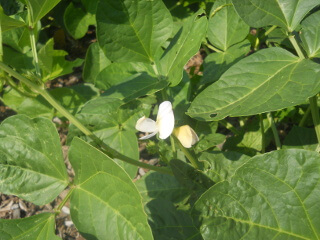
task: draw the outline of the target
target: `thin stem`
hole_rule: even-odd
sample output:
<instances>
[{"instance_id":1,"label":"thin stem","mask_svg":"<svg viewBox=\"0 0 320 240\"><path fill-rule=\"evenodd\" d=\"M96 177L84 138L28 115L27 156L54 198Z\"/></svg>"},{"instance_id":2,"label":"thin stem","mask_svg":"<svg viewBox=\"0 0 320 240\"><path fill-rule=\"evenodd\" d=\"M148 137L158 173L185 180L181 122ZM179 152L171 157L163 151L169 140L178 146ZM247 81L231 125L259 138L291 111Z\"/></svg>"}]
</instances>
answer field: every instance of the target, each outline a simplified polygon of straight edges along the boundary
<instances>
[{"instance_id":1,"label":"thin stem","mask_svg":"<svg viewBox=\"0 0 320 240\"><path fill-rule=\"evenodd\" d=\"M30 98L34 98L37 96L32 94L21 90L17 85L9 76L5 76L5 80L8 85L20 94L26 97ZM5 74L4 72L3 74Z\"/></svg>"},{"instance_id":2,"label":"thin stem","mask_svg":"<svg viewBox=\"0 0 320 240\"><path fill-rule=\"evenodd\" d=\"M272 115L269 111L269 113L267 113L267 117L270 123L271 127L274 137L277 150L280 150L281 148L281 144L279 135Z\"/></svg>"},{"instance_id":3,"label":"thin stem","mask_svg":"<svg viewBox=\"0 0 320 240\"><path fill-rule=\"evenodd\" d=\"M265 36L269 35L272 31L276 29L277 27L278 26L274 25L266 31L264 35Z\"/></svg>"},{"instance_id":4,"label":"thin stem","mask_svg":"<svg viewBox=\"0 0 320 240\"><path fill-rule=\"evenodd\" d=\"M261 143L262 146L261 153L265 153L265 131L264 127L263 118L262 114L259 114L260 122L261 136L262 134Z\"/></svg>"},{"instance_id":5,"label":"thin stem","mask_svg":"<svg viewBox=\"0 0 320 240\"><path fill-rule=\"evenodd\" d=\"M175 142L173 136L170 136L170 139L172 151L174 155L174 158L178 157L177 156L177 154L175 146Z\"/></svg>"},{"instance_id":6,"label":"thin stem","mask_svg":"<svg viewBox=\"0 0 320 240\"><path fill-rule=\"evenodd\" d=\"M83 132L87 136L93 140L97 144L102 148L103 152L110 156L112 158L116 158L120 160L131 164L137 166L156 171L163 173L172 175L171 169L163 167L158 167L154 166L144 163L138 161L130 158L118 152L107 145L82 124L78 119L71 114L58 102L42 87L32 82L28 79L16 72L12 69L0 61L0 67L5 71L13 76L33 89L40 94L57 110L73 124Z\"/></svg>"},{"instance_id":7,"label":"thin stem","mask_svg":"<svg viewBox=\"0 0 320 240\"><path fill-rule=\"evenodd\" d=\"M303 117L300 122L298 126L301 127L303 127L307 118L309 115L311 111L311 109L310 105L309 105L306 111L303 116Z\"/></svg>"},{"instance_id":8,"label":"thin stem","mask_svg":"<svg viewBox=\"0 0 320 240\"><path fill-rule=\"evenodd\" d=\"M316 133L318 141L318 145L317 150L318 152L320 148L320 122L319 111L317 103L317 96L316 96L309 98L309 99L311 110L312 116L314 124L314 126Z\"/></svg>"},{"instance_id":9,"label":"thin stem","mask_svg":"<svg viewBox=\"0 0 320 240\"><path fill-rule=\"evenodd\" d=\"M219 11L225 7L229 6L233 6L232 5L230 2L229 4L225 4L217 8L210 14L210 18L211 18Z\"/></svg>"},{"instance_id":10,"label":"thin stem","mask_svg":"<svg viewBox=\"0 0 320 240\"><path fill-rule=\"evenodd\" d=\"M216 52L220 53L224 52L220 50L209 44L204 42L203 44L210 49Z\"/></svg>"},{"instance_id":11,"label":"thin stem","mask_svg":"<svg viewBox=\"0 0 320 240\"><path fill-rule=\"evenodd\" d=\"M187 150L173 134L172 136L174 139L176 143L187 158L193 166L194 168L198 169L200 168L200 164L198 160L194 157L188 149Z\"/></svg>"},{"instance_id":12,"label":"thin stem","mask_svg":"<svg viewBox=\"0 0 320 240\"><path fill-rule=\"evenodd\" d=\"M61 210L62 208L66 203L69 199L72 193L75 188L75 186L72 186L66 196L58 206L56 209L57 215Z\"/></svg>"},{"instance_id":13,"label":"thin stem","mask_svg":"<svg viewBox=\"0 0 320 240\"><path fill-rule=\"evenodd\" d=\"M296 40L294 35L290 35L292 36L289 36L289 39L296 51L299 57L299 58L304 59L305 57L300 48Z\"/></svg>"},{"instance_id":14,"label":"thin stem","mask_svg":"<svg viewBox=\"0 0 320 240\"><path fill-rule=\"evenodd\" d=\"M235 128L232 124L228 122L224 119L222 120L220 120L219 123L220 123L224 126L229 130L232 132L236 135L241 135L241 132Z\"/></svg>"}]
</instances>

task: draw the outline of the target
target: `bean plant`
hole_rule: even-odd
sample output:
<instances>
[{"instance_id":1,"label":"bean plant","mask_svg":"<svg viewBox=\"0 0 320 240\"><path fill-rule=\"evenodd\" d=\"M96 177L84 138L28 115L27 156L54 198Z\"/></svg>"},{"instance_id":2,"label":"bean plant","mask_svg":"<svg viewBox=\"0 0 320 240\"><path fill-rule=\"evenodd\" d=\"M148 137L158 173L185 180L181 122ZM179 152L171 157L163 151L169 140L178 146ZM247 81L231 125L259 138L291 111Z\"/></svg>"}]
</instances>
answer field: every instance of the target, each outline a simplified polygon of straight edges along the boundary
<instances>
[{"instance_id":1,"label":"bean plant","mask_svg":"<svg viewBox=\"0 0 320 240\"><path fill-rule=\"evenodd\" d=\"M0 126L0 193L13 195L37 205L44 205L54 201L61 192L67 189L68 193L58 206L51 211L20 219L0 219L0 239L61 239L56 235L55 219L69 200L71 220L84 239L190 239L251 239L320 239L320 125L318 95L320 88L320 0L217 0L213 1L135 0L21 0L2 3L0 10L0 81L2 102L18 114L3 120ZM96 38L88 47L85 58L67 59L69 53L59 47L59 32L43 37L46 31L59 23L62 27L62 31L76 42L87 34L89 28L95 28ZM57 129L52 119L61 119L67 131L68 158L75 173L74 179L68 176ZM50 81L73 72L75 68L82 69L83 83L66 87L48 88ZM186 69L187 63L196 54L206 56L203 65ZM137 177L138 169L145 169L146 175ZM156 164L146 161L156 158Z\"/></svg>"}]
</instances>

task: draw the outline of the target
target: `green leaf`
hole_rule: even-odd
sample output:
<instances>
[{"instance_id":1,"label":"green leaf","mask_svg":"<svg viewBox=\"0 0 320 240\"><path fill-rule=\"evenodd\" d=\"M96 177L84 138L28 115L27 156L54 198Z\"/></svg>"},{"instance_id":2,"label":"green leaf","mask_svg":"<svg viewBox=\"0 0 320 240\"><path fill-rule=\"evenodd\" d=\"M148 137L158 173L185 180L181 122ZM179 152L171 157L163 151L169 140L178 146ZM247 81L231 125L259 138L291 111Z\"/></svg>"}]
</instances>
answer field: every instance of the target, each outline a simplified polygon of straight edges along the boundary
<instances>
[{"instance_id":1,"label":"green leaf","mask_svg":"<svg viewBox=\"0 0 320 240\"><path fill-rule=\"evenodd\" d=\"M199 157L199 161L204 162L206 166L204 172L210 179L216 183L226 180L230 180L232 176L238 168L247 162L250 158L250 157L241 153L230 151L226 152L206 152L202 153Z\"/></svg>"},{"instance_id":2,"label":"green leaf","mask_svg":"<svg viewBox=\"0 0 320 240\"><path fill-rule=\"evenodd\" d=\"M136 101L135 101L123 106L124 102L118 99L101 96L85 104L80 112L75 116L98 137L111 147L121 153L133 159L139 160L139 156L138 143L136 135L135 125L137 120L144 115L147 115L143 105ZM73 137L77 136L82 138L89 142L91 142L90 138L84 135L79 129L72 125L71 124L68 135L68 141L70 142ZM137 166L132 165L119 160L115 159L128 173L133 179L136 175L137 171Z\"/></svg>"},{"instance_id":3,"label":"green leaf","mask_svg":"<svg viewBox=\"0 0 320 240\"><path fill-rule=\"evenodd\" d=\"M143 210L141 202L141 197L135 186L130 178L119 165L118 165L111 159L87 143L75 137L72 143L69 152L69 159L75 171L75 187L72 193L70 203L71 217L80 233L87 239L153 239L151 231L147 221L147 217Z\"/></svg>"},{"instance_id":4,"label":"green leaf","mask_svg":"<svg viewBox=\"0 0 320 240\"><path fill-rule=\"evenodd\" d=\"M12 17L6 16L3 9L0 5L0 15L1 31L3 32L12 29L24 26L25 24L22 19L16 19Z\"/></svg>"},{"instance_id":5,"label":"green leaf","mask_svg":"<svg viewBox=\"0 0 320 240\"><path fill-rule=\"evenodd\" d=\"M205 14L203 10L199 10L184 23L182 27L177 33L172 40L170 44L164 53L160 60L159 64L160 74L166 77L171 86L176 86L181 81L183 74L183 67L189 60L193 56L198 52L202 41L205 37L207 28L207 18L201 14Z\"/></svg>"},{"instance_id":6,"label":"green leaf","mask_svg":"<svg viewBox=\"0 0 320 240\"><path fill-rule=\"evenodd\" d=\"M225 51L231 46L244 40L249 32L249 27L239 16L236 12L230 0L219 0L214 3L210 13L210 17L208 23L208 29L207 36L209 40L213 45L222 50Z\"/></svg>"},{"instance_id":7,"label":"green leaf","mask_svg":"<svg viewBox=\"0 0 320 240\"><path fill-rule=\"evenodd\" d=\"M38 205L42 205L51 202L68 184L68 177L62 154L59 137L56 129L54 125L49 119L41 118L37 118L31 119L23 115L15 115L3 121L0 127L0 192L7 194L13 194Z\"/></svg>"},{"instance_id":8,"label":"green leaf","mask_svg":"<svg viewBox=\"0 0 320 240\"><path fill-rule=\"evenodd\" d=\"M26 3L31 14L31 22L32 26L35 26L40 19L42 18L52 9L61 1L59 0L27 0Z\"/></svg>"},{"instance_id":9,"label":"green leaf","mask_svg":"<svg viewBox=\"0 0 320 240\"><path fill-rule=\"evenodd\" d=\"M148 172L147 174L137 181L136 180L135 184L138 190L142 197L144 203L151 201L153 199L161 199L166 200L177 203L181 201L186 197L187 197L189 193L189 189L183 186L172 176L155 172Z\"/></svg>"},{"instance_id":10,"label":"green leaf","mask_svg":"<svg viewBox=\"0 0 320 240\"><path fill-rule=\"evenodd\" d=\"M299 149L303 149L313 151L315 151L317 147L318 143L316 135L315 130L314 128L307 128L303 127L293 126L293 127L288 134L285 139L283 143L283 148L285 149L292 148Z\"/></svg>"},{"instance_id":11,"label":"green leaf","mask_svg":"<svg viewBox=\"0 0 320 240\"><path fill-rule=\"evenodd\" d=\"M149 217L149 223L153 233L154 239L162 240L181 239L187 239L191 240L202 239L200 234L193 224L191 216L187 212L182 210L178 210L172 203L166 200L160 199L155 199L148 203L145 207L147 213Z\"/></svg>"},{"instance_id":12,"label":"green leaf","mask_svg":"<svg viewBox=\"0 0 320 240\"><path fill-rule=\"evenodd\" d=\"M51 39L40 49L39 54L39 64L42 71L42 80L45 82L49 80L51 80L55 78L72 72L74 67L80 66L83 62L83 60L81 59L77 59L74 61L69 61L65 60L65 56L69 54L63 50L54 50L54 43L53 39Z\"/></svg>"},{"instance_id":13,"label":"green leaf","mask_svg":"<svg viewBox=\"0 0 320 240\"><path fill-rule=\"evenodd\" d=\"M123 63L113 63L109 65L105 68L98 74L96 78L95 85L99 88L103 90L110 88L112 86L125 82L134 78L138 75L142 73L147 73L151 76L155 75L154 74L151 65L139 62L125 62Z\"/></svg>"},{"instance_id":14,"label":"green leaf","mask_svg":"<svg viewBox=\"0 0 320 240\"><path fill-rule=\"evenodd\" d=\"M0 219L0 232L1 240L13 240L11 239L20 240L31 239L38 240L42 239L51 240L60 240L62 239L55 235L55 213L42 213L37 215L21 219L11 219L13 220Z\"/></svg>"},{"instance_id":15,"label":"green leaf","mask_svg":"<svg viewBox=\"0 0 320 240\"><path fill-rule=\"evenodd\" d=\"M320 11L317 11L309 16L301 23L302 27L301 34L300 36L303 43L303 46L307 53L309 58L313 58L316 57L320 58L320 41L317 39L320 39L320 27L318 23L320 22Z\"/></svg>"},{"instance_id":16,"label":"green leaf","mask_svg":"<svg viewBox=\"0 0 320 240\"><path fill-rule=\"evenodd\" d=\"M270 48L259 51L240 61L234 65L223 74L219 80L211 85L199 94L192 103L187 113L191 117L201 120L219 120L229 116L246 116L265 112L278 110L303 103L310 97L316 95L320 90L320 82L318 81L320 74L319 65L307 59L300 59L284 49L278 48Z\"/></svg>"},{"instance_id":17,"label":"green leaf","mask_svg":"<svg viewBox=\"0 0 320 240\"><path fill-rule=\"evenodd\" d=\"M281 150L254 157L236 171L231 180L218 183L205 192L195 204L193 211L194 215L194 221L199 221L200 226L200 231L204 239L319 239L320 235L320 216L317 210L320 206L319 198L320 186L320 158L318 153L304 150Z\"/></svg>"},{"instance_id":18,"label":"green leaf","mask_svg":"<svg viewBox=\"0 0 320 240\"><path fill-rule=\"evenodd\" d=\"M4 62L8 65L16 69L16 70L29 71L31 72L34 71L34 66L32 62L33 60L32 52L30 51L23 53L18 51L13 48L5 46L3 46L3 62Z\"/></svg>"},{"instance_id":19,"label":"green leaf","mask_svg":"<svg viewBox=\"0 0 320 240\"><path fill-rule=\"evenodd\" d=\"M138 61L143 62L153 62L157 53L161 48L162 44L170 37L172 29L172 18L169 12L161 0L147 1L149 0L101 0L98 5L96 17L97 19L97 37L100 45L110 60L120 62Z\"/></svg>"},{"instance_id":20,"label":"green leaf","mask_svg":"<svg viewBox=\"0 0 320 240\"><path fill-rule=\"evenodd\" d=\"M87 33L89 25L96 25L95 15L91 14L92 13L87 12L81 8L77 7L76 8L72 2L68 5L68 6L64 13L64 23L66 28L68 32L73 38L78 39L82 38Z\"/></svg>"},{"instance_id":21,"label":"green leaf","mask_svg":"<svg viewBox=\"0 0 320 240\"><path fill-rule=\"evenodd\" d=\"M149 95L161 90L166 87L168 83L165 81L157 79L159 78L152 77L145 73L141 73L143 74L136 75L130 80L113 86L103 93L104 96L107 96L113 98L117 98L123 100L124 102L128 102L132 100L145 95Z\"/></svg>"},{"instance_id":22,"label":"green leaf","mask_svg":"<svg viewBox=\"0 0 320 240\"><path fill-rule=\"evenodd\" d=\"M234 45L227 49L226 51L222 52L218 52L212 53L207 56L204 61L203 68L204 66L203 78L201 79L201 83L203 84L212 83L218 80L225 71L240 60L245 57L246 54L249 53L250 49L251 46L249 41L247 40L246 40L242 42Z\"/></svg>"},{"instance_id":23,"label":"green leaf","mask_svg":"<svg viewBox=\"0 0 320 240\"><path fill-rule=\"evenodd\" d=\"M261 0L244 0L240 1L236 0L232 0L234 6L237 12L240 16L246 23L252 27L258 28L263 27L270 25L275 25L286 28L291 32L297 27L300 22L306 15L309 11L319 4L319 0L301 0L297 1L287 0L271 0L267 1Z\"/></svg>"},{"instance_id":24,"label":"green leaf","mask_svg":"<svg viewBox=\"0 0 320 240\"><path fill-rule=\"evenodd\" d=\"M87 51L83 71L83 78L85 82L95 83L96 82L96 78L98 75L100 71L101 71L109 65L111 64L111 61L107 58L97 42L95 42L90 45Z\"/></svg>"}]
</instances>

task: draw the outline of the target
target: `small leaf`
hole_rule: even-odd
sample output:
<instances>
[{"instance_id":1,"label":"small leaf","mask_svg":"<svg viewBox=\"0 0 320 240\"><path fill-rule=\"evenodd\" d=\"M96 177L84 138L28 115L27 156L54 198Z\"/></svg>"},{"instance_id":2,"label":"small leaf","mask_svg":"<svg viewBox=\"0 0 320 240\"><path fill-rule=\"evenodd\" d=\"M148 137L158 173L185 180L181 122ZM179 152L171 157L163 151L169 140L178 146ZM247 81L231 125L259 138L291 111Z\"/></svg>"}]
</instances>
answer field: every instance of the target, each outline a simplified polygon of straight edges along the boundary
<instances>
[{"instance_id":1,"label":"small leaf","mask_svg":"<svg viewBox=\"0 0 320 240\"><path fill-rule=\"evenodd\" d=\"M189 193L189 189L183 186L172 176L155 172L149 172L135 183L137 188L143 199L144 204L145 203L154 199L162 199L177 203L181 201L186 197L187 197Z\"/></svg>"},{"instance_id":2,"label":"small leaf","mask_svg":"<svg viewBox=\"0 0 320 240\"><path fill-rule=\"evenodd\" d=\"M95 42L90 45L87 51L87 52L84 65L83 74L83 78L85 82L95 83L96 82L96 78L101 70L102 70L112 63L111 62L108 58L107 58L97 42Z\"/></svg>"},{"instance_id":3,"label":"small leaf","mask_svg":"<svg viewBox=\"0 0 320 240\"><path fill-rule=\"evenodd\" d=\"M319 65L307 59L300 59L284 49L278 48L270 48L261 50L240 61L227 70L218 81L208 87L198 95L192 103L187 113L191 117L201 120L219 120L229 116L246 116L265 112L278 110L303 103L310 97L316 95L320 90L320 82L318 81L320 74Z\"/></svg>"},{"instance_id":4,"label":"small leaf","mask_svg":"<svg viewBox=\"0 0 320 240\"><path fill-rule=\"evenodd\" d=\"M320 41L317 39L320 39L320 28L319 24L320 20L320 11L317 11L309 16L301 23L302 27L301 34L300 36L303 43L303 46L307 53L309 58L313 58L316 57L320 58Z\"/></svg>"},{"instance_id":5,"label":"small leaf","mask_svg":"<svg viewBox=\"0 0 320 240\"><path fill-rule=\"evenodd\" d=\"M82 38L87 33L89 25L96 25L95 15L92 14L80 8L75 7L73 3L71 2L68 6L64 13L64 23L66 28L68 32L73 38L78 39Z\"/></svg>"},{"instance_id":6,"label":"small leaf","mask_svg":"<svg viewBox=\"0 0 320 240\"><path fill-rule=\"evenodd\" d=\"M32 26L35 26L38 21L42 18L52 9L61 1L59 0L26 0L26 3L28 7L31 14L32 14L31 21Z\"/></svg>"},{"instance_id":7,"label":"small leaf","mask_svg":"<svg viewBox=\"0 0 320 240\"><path fill-rule=\"evenodd\" d=\"M226 152L206 152L202 153L199 157L199 161L203 162L207 165L205 170L204 171L205 174L216 183L222 181L231 179L231 177L239 167L246 163L250 158L250 157L241 153L230 151Z\"/></svg>"},{"instance_id":8,"label":"small leaf","mask_svg":"<svg viewBox=\"0 0 320 240\"><path fill-rule=\"evenodd\" d=\"M105 52L108 58L113 61L120 62L130 62L134 61L143 62L153 62L157 52L161 49L162 44L170 37L172 29L172 18L169 12L161 0L155 0L151 1L145 0L101 0L98 5L97 10L97 33L98 41L101 47Z\"/></svg>"},{"instance_id":9,"label":"small leaf","mask_svg":"<svg viewBox=\"0 0 320 240\"><path fill-rule=\"evenodd\" d=\"M149 217L149 223L151 227L153 234L154 238L160 240L179 239L200 240L202 239L200 234L193 224L191 216L185 211L177 209L171 202L166 200L160 199L156 199L149 202L145 207L147 213Z\"/></svg>"},{"instance_id":10,"label":"small leaf","mask_svg":"<svg viewBox=\"0 0 320 240\"><path fill-rule=\"evenodd\" d=\"M39 52L39 64L42 71L42 76L43 74L42 80L45 82L49 80L51 80L55 78L72 72L73 71L73 67L76 67L81 65L83 61L82 59L77 59L74 61L69 61L65 60L65 56L69 54L63 50L54 50L54 43L53 39L50 39L46 44L46 45L41 48Z\"/></svg>"},{"instance_id":11,"label":"small leaf","mask_svg":"<svg viewBox=\"0 0 320 240\"><path fill-rule=\"evenodd\" d=\"M218 80L224 72L230 68L233 65L243 58L244 58L247 53L249 53L250 49L251 46L249 41L247 40L246 40L242 42L234 45L227 49L226 51L222 52L218 52L212 53L207 56L204 61L203 68L204 66L203 78L201 79L201 83L203 84L212 83Z\"/></svg>"},{"instance_id":12,"label":"small leaf","mask_svg":"<svg viewBox=\"0 0 320 240\"><path fill-rule=\"evenodd\" d=\"M69 159L75 171L75 188L72 193L70 203L70 207L72 220L81 234L87 239L153 239L150 227L147 222L147 218L141 203L141 197L135 186L128 175L124 171L124 170L111 159L93 147L76 137L72 143L69 152Z\"/></svg>"},{"instance_id":13,"label":"small leaf","mask_svg":"<svg viewBox=\"0 0 320 240\"><path fill-rule=\"evenodd\" d=\"M290 148L303 149L313 151L315 151L317 147L318 143L315 130L314 128L307 128L303 127L293 126L293 127L288 134L285 139L283 143L283 148L287 149Z\"/></svg>"},{"instance_id":14,"label":"small leaf","mask_svg":"<svg viewBox=\"0 0 320 240\"><path fill-rule=\"evenodd\" d=\"M170 86L176 86L181 81L183 74L183 68L190 58L194 56L198 51L202 41L205 36L207 28L207 20L205 16L201 16L204 14L204 10L200 10L197 12L186 21L174 37L166 50L161 58L159 63L160 73L161 74L167 77L167 81L172 85Z\"/></svg>"},{"instance_id":15,"label":"small leaf","mask_svg":"<svg viewBox=\"0 0 320 240\"><path fill-rule=\"evenodd\" d=\"M301 0L297 1L287 0L271 0L267 1L261 0L232 0L234 6L237 12L240 16L246 23L252 27L258 28L263 27L270 25L275 25L286 28L291 32L296 29L296 28L300 22L306 15L309 11L319 4L319 0Z\"/></svg>"},{"instance_id":16,"label":"small leaf","mask_svg":"<svg viewBox=\"0 0 320 240\"><path fill-rule=\"evenodd\" d=\"M55 213L42 213L37 215L21 219L11 219L13 220L0 219L0 232L1 240L9 240L13 239L18 240L33 239L60 240L62 239L55 235Z\"/></svg>"},{"instance_id":17,"label":"small leaf","mask_svg":"<svg viewBox=\"0 0 320 240\"><path fill-rule=\"evenodd\" d=\"M1 31L3 32L12 29L20 27L25 26L24 20L23 22L22 19L17 19L10 17L6 15L5 14L2 7L0 5L0 15Z\"/></svg>"},{"instance_id":18,"label":"small leaf","mask_svg":"<svg viewBox=\"0 0 320 240\"><path fill-rule=\"evenodd\" d=\"M236 12L230 0L217 0L214 4L211 10L208 25L208 29L207 36L209 40L213 45L222 50L225 51L231 46L244 40L249 33L249 27L239 16Z\"/></svg>"},{"instance_id":19,"label":"small leaf","mask_svg":"<svg viewBox=\"0 0 320 240\"><path fill-rule=\"evenodd\" d=\"M318 153L304 150L280 150L251 158L248 162L238 169L229 181L224 181L215 185L203 194L195 204L193 211L194 217L194 222L198 222L203 239L319 239L320 235L320 216L317 210L320 206L319 198L320 186L320 158Z\"/></svg>"},{"instance_id":20,"label":"small leaf","mask_svg":"<svg viewBox=\"0 0 320 240\"><path fill-rule=\"evenodd\" d=\"M143 74L136 75L133 79L117 85L115 85L107 90L103 93L103 96L106 96L123 100L124 102L128 102L132 100L145 95L149 95L161 90L167 86L167 82L154 77L152 77L145 73L141 73Z\"/></svg>"},{"instance_id":21,"label":"small leaf","mask_svg":"<svg viewBox=\"0 0 320 240\"><path fill-rule=\"evenodd\" d=\"M15 115L3 121L0 127L0 192L7 194L13 194L38 205L42 205L50 202L68 185L68 178L57 131L54 125L49 119L41 118L31 119L23 115Z\"/></svg>"}]
</instances>

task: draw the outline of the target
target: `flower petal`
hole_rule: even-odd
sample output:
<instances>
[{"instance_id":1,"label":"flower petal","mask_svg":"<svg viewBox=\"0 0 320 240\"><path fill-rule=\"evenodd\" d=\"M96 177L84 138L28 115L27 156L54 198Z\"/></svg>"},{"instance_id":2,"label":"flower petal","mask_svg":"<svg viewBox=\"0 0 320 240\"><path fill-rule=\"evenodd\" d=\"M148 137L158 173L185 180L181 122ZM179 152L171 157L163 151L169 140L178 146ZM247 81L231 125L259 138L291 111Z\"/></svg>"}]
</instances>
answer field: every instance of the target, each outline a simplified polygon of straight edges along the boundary
<instances>
[{"instance_id":1,"label":"flower petal","mask_svg":"<svg viewBox=\"0 0 320 240\"><path fill-rule=\"evenodd\" d=\"M159 109L157 117L157 124L159 132L159 138L161 139L165 139L168 137L169 137L173 130L174 126L174 116L172 108L172 104L168 101L164 101L159 105Z\"/></svg>"},{"instance_id":2,"label":"flower petal","mask_svg":"<svg viewBox=\"0 0 320 240\"><path fill-rule=\"evenodd\" d=\"M157 132L158 130L157 125L155 121L149 118L147 118L144 116L139 119L138 120L135 127L138 131L145 132Z\"/></svg>"},{"instance_id":3,"label":"flower petal","mask_svg":"<svg viewBox=\"0 0 320 240\"><path fill-rule=\"evenodd\" d=\"M182 145L186 148L191 148L191 146L195 144L199 139L197 135L193 129L188 125L184 125L184 126L179 127L174 130L174 135L178 138Z\"/></svg>"}]
</instances>

